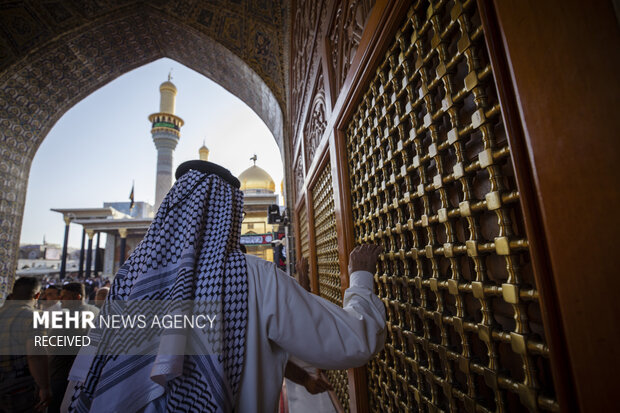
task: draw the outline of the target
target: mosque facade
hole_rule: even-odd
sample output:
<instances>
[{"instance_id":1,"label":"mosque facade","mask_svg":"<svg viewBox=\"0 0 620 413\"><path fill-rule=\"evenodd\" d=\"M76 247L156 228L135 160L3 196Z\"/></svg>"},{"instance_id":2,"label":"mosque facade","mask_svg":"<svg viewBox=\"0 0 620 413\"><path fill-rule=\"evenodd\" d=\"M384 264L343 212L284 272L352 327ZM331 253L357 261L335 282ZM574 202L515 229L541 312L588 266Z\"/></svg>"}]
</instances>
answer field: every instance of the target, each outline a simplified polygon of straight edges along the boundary
<instances>
[{"instance_id":1,"label":"mosque facade","mask_svg":"<svg viewBox=\"0 0 620 413\"><path fill-rule=\"evenodd\" d=\"M268 214L269 207L273 205L280 206L279 197L275 192L276 188L272 177L263 169L256 165L256 154L252 159L255 163L240 174L238 178L242 184L240 188L244 195L244 216L241 233L241 243L246 247L247 252L269 261L274 261L274 244L283 242L284 232L279 224L269 223Z\"/></svg>"}]
</instances>

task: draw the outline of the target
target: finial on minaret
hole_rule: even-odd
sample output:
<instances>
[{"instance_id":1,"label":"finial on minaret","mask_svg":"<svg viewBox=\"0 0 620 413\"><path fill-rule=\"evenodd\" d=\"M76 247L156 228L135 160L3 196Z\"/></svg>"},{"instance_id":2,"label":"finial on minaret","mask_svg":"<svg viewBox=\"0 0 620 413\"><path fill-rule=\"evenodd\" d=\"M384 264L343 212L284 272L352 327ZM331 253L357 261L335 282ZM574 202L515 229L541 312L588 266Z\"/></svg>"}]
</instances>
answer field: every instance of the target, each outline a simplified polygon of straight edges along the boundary
<instances>
[{"instance_id":1,"label":"finial on minaret","mask_svg":"<svg viewBox=\"0 0 620 413\"><path fill-rule=\"evenodd\" d=\"M255 155L254 153L253 157L250 158L250 161L251 159L254 163L254 165L256 165L257 157L256 153Z\"/></svg>"},{"instance_id":2,"label":"finial on minaret","mask_svg":"<svg viewBox=\"0 0 620 413\"><path fill-rule=\"evenodd\" d=\"M199 159L203 161L208 161L209 151L208 147L206 147L205 142L205 140L203 140L203 145L199 150Z\"/></svg>"},{"instance_id":3,"label":"finial on minaret","mask_svg":"<svg viewBox=\"0 0 620 413\"><path fill-rule=\"evenodd\" d=\"M173 68L171 68L168 75L168 81L170 82L172 79L172 72Z\"/></svg>"}]
</instances>

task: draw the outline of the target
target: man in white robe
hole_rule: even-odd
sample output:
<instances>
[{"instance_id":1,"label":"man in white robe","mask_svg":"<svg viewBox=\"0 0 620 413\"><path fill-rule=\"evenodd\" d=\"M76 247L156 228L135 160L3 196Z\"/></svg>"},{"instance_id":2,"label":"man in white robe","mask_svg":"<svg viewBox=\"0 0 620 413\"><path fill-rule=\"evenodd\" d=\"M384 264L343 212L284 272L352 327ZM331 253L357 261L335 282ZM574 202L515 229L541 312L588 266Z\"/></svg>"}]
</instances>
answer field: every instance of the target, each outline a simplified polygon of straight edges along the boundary
<instances>
[{"instance_id":1,"label":"man in white robe","mask_svg":"<svg viewBox=\"0 0 620 413\"><path fill-rule=\"evenodd\" d=\"M225 326L224 355L187 356L172 360L161 355L128 358L118 357L78 357L70 375L71 382L65 397L65 409L74 412L193 411L275 412L287 361L291 355L322 369L343 369L361 366L383 348L385 337L385 308L373 291L373 275L381 247L370 245L358 246L351 252L349 266L349 288L345 291L342 308L305 290L291 277L276 268L275 264L240 252L239 241L243 202L238 180L223 168L208 162L190 161L177 168L177 182L164 200L144 240L134 251L115 279L108 300L148 300L155 294L175 300L191 297L223 297ZM155 283L162 286L156 291L147 286Z\"/></svg>"}]
</instances>

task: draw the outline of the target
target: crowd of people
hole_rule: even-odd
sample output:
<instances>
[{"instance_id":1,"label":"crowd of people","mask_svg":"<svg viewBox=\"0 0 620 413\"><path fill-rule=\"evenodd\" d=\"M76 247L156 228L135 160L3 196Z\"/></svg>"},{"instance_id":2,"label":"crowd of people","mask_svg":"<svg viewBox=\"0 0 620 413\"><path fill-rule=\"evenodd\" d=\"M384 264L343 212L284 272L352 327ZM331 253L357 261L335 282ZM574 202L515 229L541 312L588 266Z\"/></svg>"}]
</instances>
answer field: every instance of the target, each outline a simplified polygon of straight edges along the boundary
<instances>
[{"instance_id":1,"label":"crowd of people","mask_svg":"<svg viewBox=\"0 0 620 413\"><path fill-rule=\"evenodd\" d=\"M60 281L58 278L44 278L41 280L42 290L42 297L38 300L45 306L46 296L46 292L48 288L52 290L52 298L55 291L60 292L62 286L71 283L79 283L83 285L85 290L86 301L90 302L94 302L95 298L99 290L103 291L99 294L107 294L111 285L111 281L109 278L99 275L92 277L84 277L77 276L73 277L69 276ZM55 299L50 300L54 301Z\"/></svg>"},{"instance_id":2,"label":"crowd of people","mask_svg":"<svg viewBox=\"0 0 620 413\"><path fill-rule=\"evenodd\" d=\"M11 292L0 310L0 344L3 348L0 352L0 412L21 412L44 411L51 413L59 412L68 381L68 377L76 354L57 354L35 348L33 337L36 331L33 325L33 311L90 311L97 315L109 292L110 282L99 277L86 280L76 281L69 279L60 282L46 279L42 281L33 277L22 277L17 279ZM72 329L71 335L84 335L89 332L85 329Z\"/></svg>"}]
</instances>

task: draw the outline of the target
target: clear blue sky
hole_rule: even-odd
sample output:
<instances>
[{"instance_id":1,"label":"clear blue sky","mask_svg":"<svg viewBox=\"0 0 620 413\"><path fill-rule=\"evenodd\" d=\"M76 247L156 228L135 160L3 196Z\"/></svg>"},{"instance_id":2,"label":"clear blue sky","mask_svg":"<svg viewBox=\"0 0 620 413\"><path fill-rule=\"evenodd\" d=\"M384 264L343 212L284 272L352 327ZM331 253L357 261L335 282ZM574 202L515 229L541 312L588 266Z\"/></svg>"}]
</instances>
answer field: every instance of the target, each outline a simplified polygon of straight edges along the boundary
<instances>
[{"instance_id":1,"label":"clear blue sky","mask_svg":"<svg viewBox=\"0 0 620 413\"><path fill-rule=\"evenodd\" d=\"M159 86L166 78L172 67L172 81L177 87L176 114L185 120L180 140L174 154L174 167L187 160L198 158L198 150L204 140L210 151L210 160L226 167L236 176L253 164L249 159L256 152L259 165L273 177L278 193L283 177L283 167L279 151L272 134L259 117L239 99L206 77L170 59L162 59L129 72L96 91L65 113L48 134L35 155L30 174L20 243L40 243L45 235L48 243L63 244L64 224L61 214L51 212L50 208L102 207L104 202L127 201L134 179L136 201L154 202L156 163L156 150L151 138L148 115L159 111ZM68 244L77 248L81 241L81 226L72 224Z\"/></svg>"}]
</instances>

